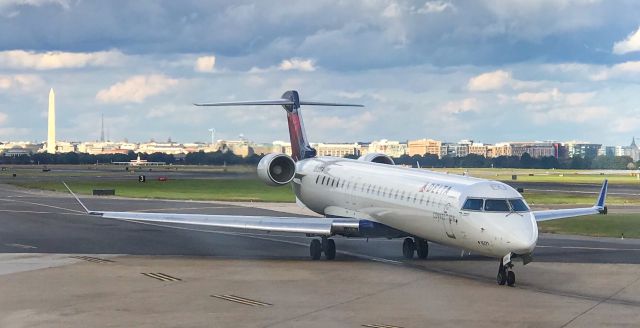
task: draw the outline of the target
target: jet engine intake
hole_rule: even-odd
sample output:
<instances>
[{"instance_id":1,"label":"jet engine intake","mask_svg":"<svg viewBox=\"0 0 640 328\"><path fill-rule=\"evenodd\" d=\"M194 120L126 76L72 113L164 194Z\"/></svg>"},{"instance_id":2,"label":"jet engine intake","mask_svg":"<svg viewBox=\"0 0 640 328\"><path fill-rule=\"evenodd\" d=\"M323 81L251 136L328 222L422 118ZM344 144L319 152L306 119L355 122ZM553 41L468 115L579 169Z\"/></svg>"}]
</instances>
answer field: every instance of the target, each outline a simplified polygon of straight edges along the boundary
<instances>
[{"instance_id":1,"label":"jet engine intake","mask_svg":"<svg viewBox=\"0 0 640 328\"><path fill-rule=\"evenodd\" d=\"M392 165L395 165L395 163L391 157L387 155L380 153L372 153L365 155L358 158L359 161L363 161L376 163Z\"/></svg>"},{"instance_id":2,"label":"jet engine intake","mask_svg":"<svg viewBox=\"0 0 640 328\"><path fill-rule=\"evenodd\" d=\"M278 153L270 153L262 158L258 164L257 171L259 178L268 185L275 186L284 185L292 181L295 175L296 168L294 160L289 155Z\"/></svg>"}]
</instances>

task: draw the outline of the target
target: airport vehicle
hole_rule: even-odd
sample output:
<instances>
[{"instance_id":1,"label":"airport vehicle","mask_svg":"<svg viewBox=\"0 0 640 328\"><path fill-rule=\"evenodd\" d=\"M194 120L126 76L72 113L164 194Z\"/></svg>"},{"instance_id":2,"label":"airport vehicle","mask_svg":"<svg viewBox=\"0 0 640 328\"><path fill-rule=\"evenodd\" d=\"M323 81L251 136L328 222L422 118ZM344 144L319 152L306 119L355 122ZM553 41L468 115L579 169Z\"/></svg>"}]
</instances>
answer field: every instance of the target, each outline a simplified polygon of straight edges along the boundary
<instances>
[{"instance_id":1,"label":"airport vehicle","mask_svg":"<svg viewBox=\"0 0 640 328\"><path fill-rule=\"evenodd\" d=\"M199 104L199 106L224 106L275 105L284 107L287 116L293 156L273 153L266 156L259 162L257 169L260 179L272 186L292 184L298 203L326 217L321 218L213 215L96 211L88 209L78 200L89 214L106 218L161 223L174 223L269 231L302 233L314 238L310 241L310 255L313 260L320 260L322 253L328 261L335 258L336 246L332 236L378 238L404 238L402 253L407 258L427 258L430 241L499 259L497 282L501 285L515 285L513 260L520 258L525 265L530 262L538 237L537 221L565 218L599 213L606 214L605 201L608 183L605 179L594 207L539 211L531 211L521 194L508 185L496 181L395 166L392 158L382 154L371 153L356 160L331 157L317 157L306 136L300 106L304 105L325 106L357 106L361 105L300 101L298 91L287 91L277 100Z\"/></svg>"}]
</instances>

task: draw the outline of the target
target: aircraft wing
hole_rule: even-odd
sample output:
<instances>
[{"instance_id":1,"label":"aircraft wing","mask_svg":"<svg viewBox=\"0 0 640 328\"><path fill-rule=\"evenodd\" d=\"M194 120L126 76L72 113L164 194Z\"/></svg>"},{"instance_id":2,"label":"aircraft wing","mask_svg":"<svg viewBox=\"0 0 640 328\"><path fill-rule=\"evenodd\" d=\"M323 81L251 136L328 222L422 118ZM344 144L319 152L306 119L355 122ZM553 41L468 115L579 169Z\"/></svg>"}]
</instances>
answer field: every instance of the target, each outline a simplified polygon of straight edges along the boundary
<instances>
[{"instance_id":1,"label":"aircraft wing","mask_svg":"<svg viewBox=\"0 0 640 328\"><path fill-rule=\"evenodd\" d=\"M88 209L69 187L64 182L64 185L88 214L105 218L132 221L159 223L172 223L203 226L231 228L277 232L291 232L318 235L332 235L332 226L336 220L319 217L286 217L252 216L220 215L164 213L131 212L97 211ZM352 224L358 225L358 220L353 220ZM341 219L343 226L345 219Z\"/></svg>"},{"instance_id":2,"label":"aircraft wing","mask_svg":"<svg viewBox=\"0 0 640 328\"><path fill-rule=\"evenodd\" d=\"M595 205L591 207L584 208L562 209L554 210L532 211L537 221L544 221L557 219L561 219L594 214L606 214L607 210L605 205L606 195L609 181L605 180L602 186L597 200Z\"/></svg>"},{"instance_id":3,"label":"aircraft wing","mask_svg":"<svg viewBox=\"0 0 640 328\"><path fill-rule=\"evenodd\" d=\"M192 225L231 228L266 231L275 232L292 232L319 235L331 235L332 219L322 218L286 217L252 216L218 215L194 214L160 213L90 211L89 214L99 216L104 218L157 223L174 223Z\"/></svg>"}]
</instances>

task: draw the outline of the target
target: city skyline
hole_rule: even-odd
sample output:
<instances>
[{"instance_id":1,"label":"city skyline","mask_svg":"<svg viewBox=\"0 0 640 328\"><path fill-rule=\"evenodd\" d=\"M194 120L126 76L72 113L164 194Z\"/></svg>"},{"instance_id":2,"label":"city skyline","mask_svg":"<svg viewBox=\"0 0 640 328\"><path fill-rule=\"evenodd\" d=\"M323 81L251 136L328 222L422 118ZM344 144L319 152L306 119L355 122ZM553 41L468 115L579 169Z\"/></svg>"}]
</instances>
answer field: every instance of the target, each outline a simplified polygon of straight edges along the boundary
<instances>
[{"instance_id":1,"label":"city skyline","mask_svg":"<svg viewBox=\"0 0 640 328\"><path fill-rule=\"evenodd\" d=\"M242 132L254 141L286 140L286 122L281 111L263 108L205 109L192 107L193 102L277 97L286 89L298 89L304 98L363 103L367 108L355 110L303 108L310 140L332 142L351 140L410 140L427 136L441 140L458 140L470 137L490 144L506 140L583 140L610 145L626 145L631 136L640 135L640 110L634 96L640 93L640 23L637 19L640 3L619 1L614 7L601 1L517 1L506 4L489 1L393 1L353 2L323 1L276 6L247 0L204 4L188 1L179 4L151 2L119 4L63 0L55 1L38 0L32 1L6 1L0 4L0 42L0 140L45 140L46 134L47 90L55 88L58 118L57 137L62 140L99 140L101 115L112 140L207 140L212 125L220 139L235 139ZM135 19L150 11L156 13L154 21ZM331 20L318 19L319 12L333 16ZM31 29L37 23L51 29Z\"/></svg>"}]
</instances>

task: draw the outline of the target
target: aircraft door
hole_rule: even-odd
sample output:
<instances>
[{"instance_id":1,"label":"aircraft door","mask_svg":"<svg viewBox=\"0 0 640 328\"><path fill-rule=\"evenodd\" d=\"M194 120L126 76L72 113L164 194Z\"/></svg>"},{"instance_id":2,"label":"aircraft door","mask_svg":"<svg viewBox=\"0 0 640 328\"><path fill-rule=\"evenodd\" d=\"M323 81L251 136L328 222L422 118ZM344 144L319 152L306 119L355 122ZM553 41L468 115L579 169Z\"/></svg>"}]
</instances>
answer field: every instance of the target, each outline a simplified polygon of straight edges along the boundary
<instances>
[{"instance_id":1,"label":"aircraft door","mask_svg":"<svg viewBox=\"0 0 640 328\"><path fill-rule=\"evenodd\" d=\"M454 213L453 207L449 200L445 200L446 202L443 213L444 213L443 222L446 235L450 238L456 239L455 231L455 227L456 227L458 222L457 218Z\"/></svg>"}]
</instances>

